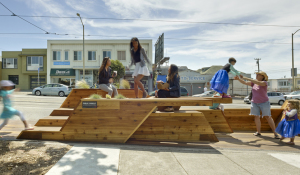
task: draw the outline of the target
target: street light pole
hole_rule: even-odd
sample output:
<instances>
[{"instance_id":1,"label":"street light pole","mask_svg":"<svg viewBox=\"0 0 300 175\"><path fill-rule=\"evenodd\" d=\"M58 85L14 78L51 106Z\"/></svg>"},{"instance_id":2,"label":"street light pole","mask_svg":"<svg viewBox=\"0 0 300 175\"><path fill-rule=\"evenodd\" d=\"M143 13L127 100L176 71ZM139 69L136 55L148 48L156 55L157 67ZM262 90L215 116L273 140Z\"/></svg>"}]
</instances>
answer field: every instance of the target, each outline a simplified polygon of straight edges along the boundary
<instances>
[{"instance_id":1,"label":"street light pole","mask_svg":"<svg viewBox=\"0 0 300 175\"><path fill-rule=\"evenodd\" d=\"M84 25L81 18L79 13L77 13L77 15L80 19L83 27L83 78L85 81L85 57L84 54L85 56L84 52L85 54L84 49Z\"/></svg>"},{"instance_id":2,"label":"street light pole","mask_svg":"<svg viewBox=\"0 0 300 175\"><path fill-rule=\"evenodd\" d=\"M295 90L295 77L294 72L295 74L294 67L294 55L293 42L293 38L294 34L296 34L300 29L299 29L294 33L292 33L292 72L293 86L293 90Z\"/></svg>"}]
</instances>

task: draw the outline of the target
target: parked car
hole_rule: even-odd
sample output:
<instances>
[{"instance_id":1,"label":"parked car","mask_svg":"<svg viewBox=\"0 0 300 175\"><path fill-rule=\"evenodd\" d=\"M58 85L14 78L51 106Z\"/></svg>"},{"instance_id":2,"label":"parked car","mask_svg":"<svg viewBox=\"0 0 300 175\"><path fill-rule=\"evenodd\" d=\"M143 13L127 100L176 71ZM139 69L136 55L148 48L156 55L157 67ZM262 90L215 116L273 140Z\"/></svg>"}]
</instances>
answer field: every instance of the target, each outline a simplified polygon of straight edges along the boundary
<instances>
[{"instance_id":1,"label":"parked car","mask_svg":"<svg viewBox=\"0 0 300 175\"><path fill-rule=\"evenodd\" d=\"M274 104L275 103L280 105L284 105L283 104L285 100L285 98L283 94L278 92L269 92L267 93L270 103L270 104ZM249 100L249 96L248 96L244 98L244 103L250 104L252 102Z\"/></svg>"},{"instance_id":2,"label":"parked car","mask_svg":"<svg viewBox=\"0 0 300 175\"><path fill-rule=\"evenodd\" d=\"M68 96L72 88L62 84L47 84L33 89L32 94L39 96L42 95L57 95L61 97Z\"/></svg>"},{"instance_id":3,"label":"parked car","mask_svg":"<svg viewBox=\"0 0 300 175\"><path fill-rule=\"evenodd\" d=\"M290 94L284 95L285 99L296 99L300 100L300 91L296 91L292 92Z\"/></svg>"},{"instance_id":4,"label":"parked car","mask_svg":"<svg viewBox=\"0 0 300 175\"><path fill-rule=\"evenodd\" d=\"M192 96L194 97L212 97L215 92L216 91L207 91L201 94L196 94Z\"/></svg>"},{"instance_id":5,"label":"parked car","mask_svg":"<svg viewBox=\"0 0 300 175\"><path fill-rule=\"evenodd\" d=\"M181 92L181 96L188 96L189 95L187 89L184 87L180 87ZM149 96L155 96L155 91L153 91L149 93Z\"/></svg>"}]
</instances>

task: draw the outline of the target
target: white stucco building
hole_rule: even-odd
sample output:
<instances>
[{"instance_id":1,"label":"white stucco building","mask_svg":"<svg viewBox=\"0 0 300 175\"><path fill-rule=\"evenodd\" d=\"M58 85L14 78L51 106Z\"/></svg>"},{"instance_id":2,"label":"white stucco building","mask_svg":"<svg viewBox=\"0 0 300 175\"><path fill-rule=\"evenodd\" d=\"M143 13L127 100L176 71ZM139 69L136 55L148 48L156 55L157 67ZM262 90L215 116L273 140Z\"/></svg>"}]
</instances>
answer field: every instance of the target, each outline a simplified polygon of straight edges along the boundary
<instances>
[{"instance_id":1,"label":"white stucco building","mask_svg":"<svg viewBox=\"0 0 300 175\"><path fill-rule=\"evenodd\" d=\"M83 44L82 40L47 40L47 57L48 55L47 64L47 83L60 83L68 85L74 87L77 80L83 79ZM85 40L84 50L85 68L85 79L91 86L98 82L98 71L102 63L103 58L108 56L113 60L118 60L125 66L129 65L131 61L129 46L130 40ZM141 45L145 50L150 61L152 63L152 40L140 40ZM150 76L142 79L143 84L148 91L152 91L152 86L150 86L148 90L148 84L152 85L152 64L151 64L147 65L150 72ZM126 71L126 75L123 77L127 80L133 85L133 79L131 75L135 67L133 65L130 70L131 71Z\"/></svg>"}]
</instances>

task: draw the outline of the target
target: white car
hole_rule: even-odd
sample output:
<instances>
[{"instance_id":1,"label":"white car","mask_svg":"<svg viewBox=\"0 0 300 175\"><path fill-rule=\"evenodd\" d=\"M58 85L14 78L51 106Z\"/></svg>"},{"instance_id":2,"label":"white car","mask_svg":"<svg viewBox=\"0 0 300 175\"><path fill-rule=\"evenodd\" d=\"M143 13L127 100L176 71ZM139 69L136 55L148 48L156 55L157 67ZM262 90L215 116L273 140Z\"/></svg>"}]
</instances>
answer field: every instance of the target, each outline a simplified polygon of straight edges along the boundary
<instances>
[{"instance_id":1,"label":"white car","mask_svg":"<svg viewBox=\"0 0 300 175\"><path fill-rule=\"evenodd\" d=\"M196 94L191 97L212 97L215 92L216 91L207 91L201 94Z\"/></svg>"},{"instance_id":2,"label":"white car","mask_svg":"<svg viewBox=\"0 0 300 175\"><path fill-rule=\"evenodd\" d=\"M274 104L283 105L283 104L285 100L285 98L283 94L278 92L269 92L267 93L269 100L270 104ZM252 103L251 102L249 99L249 96L248 96L244 98L244 102L248 104Z\"/></svg>"},{"instance_id":3,"label":"white car","mask_svg":"<svg viewBox=\"0 0 300 175\"><path fill-rule=\"evenodd\" d=\"M293 92L289 93L291 94L285 95L284 94L285 98L286 99L288 99L286 100L291 99L296 99L300 100L300 91L295 91Z\"/></svg>"},{"instance_id":4,"label":"white car","mask_svg":"<svg viewBox=\"0 0 300 175\"><path fill-rule=\"evenodd\" d=\"M57 95L61 97L67 96L71 92L71 88L65 85L61 84L47 84L33 89L32 94L39 96L42 95Z\"/></svg>"}]
</instances>

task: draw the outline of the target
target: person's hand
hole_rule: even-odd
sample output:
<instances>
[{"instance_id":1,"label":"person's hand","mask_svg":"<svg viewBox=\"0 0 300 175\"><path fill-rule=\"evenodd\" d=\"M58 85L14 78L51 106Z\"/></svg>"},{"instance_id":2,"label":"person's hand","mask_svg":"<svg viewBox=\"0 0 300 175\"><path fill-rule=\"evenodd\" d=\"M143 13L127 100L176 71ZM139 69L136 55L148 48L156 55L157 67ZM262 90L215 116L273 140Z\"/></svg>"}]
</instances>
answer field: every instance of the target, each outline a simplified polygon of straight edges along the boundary
<instances>
[{"instance_id":1,"label":"person's hand","mask_svg":"<svg viewBox=\"0 0 300 175\"><path fill-rule=\"evenodd\" d=\"M235 75L234 80L238 80L239 79L237 75L236 77Z\"/></svg>"},{"instance_id":2,"label":"person's hand","mask_svg":"<svg viewBox=\"0 0 300 175\"><path fill-rule=\"evenodd\" d=\"M110 78L109 81L109 83L113 83L113 78Z\"/></svg>"},{"instance_id":3,"label":"person's hand","mask_svg":"<svg viewBox=\"0 0 300 175\"><path fill-rule=\"evenodd\" d=\"M243 78L243 76L244 75L240 74L240 78Z\"/></svg>"},{"instance_id":4,"label":"person's hand","mask_svg":"<svg viewBox=\"0 0 300 175\"><path fill-rule=\"evenodd\" d=\"M163 90L170 91L168 90L170 89L166 88Z\"/></svg>"}]
</instances>

